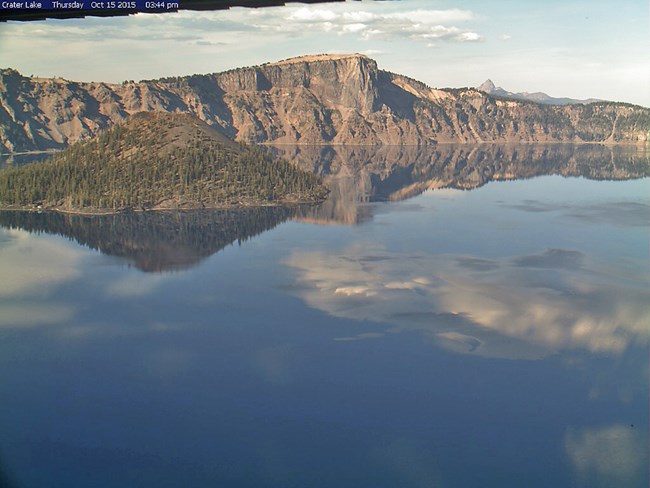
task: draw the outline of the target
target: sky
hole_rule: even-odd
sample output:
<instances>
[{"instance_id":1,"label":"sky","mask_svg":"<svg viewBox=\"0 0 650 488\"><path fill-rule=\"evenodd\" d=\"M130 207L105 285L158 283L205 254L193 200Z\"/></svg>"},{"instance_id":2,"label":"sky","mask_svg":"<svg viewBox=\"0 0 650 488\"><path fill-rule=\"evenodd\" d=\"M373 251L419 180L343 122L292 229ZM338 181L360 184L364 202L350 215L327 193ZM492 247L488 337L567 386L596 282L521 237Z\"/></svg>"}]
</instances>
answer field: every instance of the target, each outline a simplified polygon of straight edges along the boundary
<instances>
[{"instance_id":1,"label":"sky","mask_svg":"<svg viewBox=\"0 0 650 488\"><path fill-rule=\"evenodd\" d=\"M487 79L512 92L542 91L556 97L597 98L650 106L650 21L648 0L457 0L374 0L308 5L293 2L282 7L160 14L140 14L124 17L0 23L0 67L12 67L26 75L57 76L76 81L116 82L215 72L303 55L323 53L363 53L376 60L380 68L409 76L435 87L477 86Z\"/></svg>"}]
</instances>

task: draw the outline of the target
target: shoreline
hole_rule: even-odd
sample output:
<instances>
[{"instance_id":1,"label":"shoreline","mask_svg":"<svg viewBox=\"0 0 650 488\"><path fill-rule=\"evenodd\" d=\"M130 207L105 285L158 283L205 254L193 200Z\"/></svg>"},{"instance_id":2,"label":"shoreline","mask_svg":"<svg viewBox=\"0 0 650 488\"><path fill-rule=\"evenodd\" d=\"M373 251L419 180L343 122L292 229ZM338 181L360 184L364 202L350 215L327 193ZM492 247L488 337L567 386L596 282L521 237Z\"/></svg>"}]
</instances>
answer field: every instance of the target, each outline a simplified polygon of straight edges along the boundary
<instances>
[{"instance_id":1,"label":"shoreline","mask_svg":"<svg viewBox=\"0 0 650 488\"><path fill-rule=\"evenodd\" d=\"M421 143L382 144L362 143L309 142L304 143L300 142L248 142L246 143L265 147L284 146L302 146L325 147L331 146L340 147L350 146L351 147L413 147L434 148L438 146L489 146L548 145L595 146L593 145L599 145L607 147L623 147L646 148L650 149L650 139L645 141L629 142L595 141L480 141L466 142L444 141L433 141ZM59 149L34 150L15 152L0 152L0 157L8 157L34 155L53 155L63 151L68 147Z\"/></svg>"},{"instance_id":2,"label":"shoreline","mask_svg":"<svg viewBox=\"0 0 650 488\"><path fill-rule=\"evenodd\" d=\"M94 216L102 216L117 215L127 213L170 212L190 212L195 211L253 209L258 208L270 208L310 206L321 205L325 200L325 198L315 201L284 201L254 204L218 205L213 206L189 207L163 207L159 206L148 208L128 208L112 210L113 209L97 209L93 208L83 209L66 209L54 207L44 207L40 208L32 206L4 206L0 205L0 212L9 211L36 213L57 213L67 215Z\"/></svg>"},{"instance_id":3,"label":"shoreline","mask_svg":"<svg viewBox=\"0 0 650 488\"><path fill-rule=\"evenodd\" d=\"M461 142L445 141L435 141L427 143L380 144L362 143L335 143L331 142L315 143L287 142L262 142L248 143L266 147L281 146L305 146L324 147L331 146L342 147L346 146L355 147L415 147L434 148L438 146L493 146L544 145L557 145L588 146L599 145L609 147L645 147L650 148L650 139L646 141L632 142L587 141L514 141L510 142L490 141Z\"/></svg>"},{"instance_id":4,"label":"shoreline","mask_svg":"<svg viewBox=\"0 0 650 488\"><path fill-rule=\"evenodd\" d=\"M0 156L12 156L27 155L50 154L55 154L65 149L47 149L45 150L35 150L16 152L9 152L7 153L1 151Z\"/></svg>"}]
</instances>

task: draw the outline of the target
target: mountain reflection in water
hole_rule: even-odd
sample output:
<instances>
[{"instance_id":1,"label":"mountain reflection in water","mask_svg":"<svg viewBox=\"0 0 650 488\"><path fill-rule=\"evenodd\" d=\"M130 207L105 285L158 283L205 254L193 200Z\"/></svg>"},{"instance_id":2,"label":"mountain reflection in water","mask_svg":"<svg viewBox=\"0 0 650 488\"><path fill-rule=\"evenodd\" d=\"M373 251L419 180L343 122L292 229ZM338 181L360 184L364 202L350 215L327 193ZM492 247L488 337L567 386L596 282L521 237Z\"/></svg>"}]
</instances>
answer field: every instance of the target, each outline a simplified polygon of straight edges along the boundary
<instances>
[{"instance_id":1,"label":"mountain reflection in water","mask_svg":"<svg viewBox=\"0 0 650 488\"><path fill-rule=\"evenodd\" d=\"M650 175L650 154L647 149L634 147L591 145L532 145L500 146L441 145L433 147L403 146L282 146L268 147L271 152L292 162L302 168L322 175L331 193L320 206L313 206L171 212L126 213L107 216L62 215L54 213L0 212L0 226L61 235L108 255L125 258L142 271L155 272L189 267L236 241L242 241L273 228L286 220L294 219L305 223L358 225L372 218L373 207L364 204L376 201L399 201L416 196L429 189L450 188L469 190L482 186L491 181L522 179L545 175L579 176L599 180L618 180L639 178Z\"/></svg>"},{"instance_id":2,"label":"mountain reflection in water","mask_svg":"<svg viewBox=\"0 0 650 488\"><path fill-rule=\"evenodd\" d=\"M326 202L318 208L301 213L303 222L357 224L370 219L369 209L359 203L379 201L399 201L416 196L429 189L448 188L471 190L482 186L491 181L525 179L544 175L579 176L595 180L625 180L650 176L650 153L647 148L631 146L577 145L498 145L380 146L273 146L268 149L277 156L285 158L302 168L322 175L331 193Z\"/></svg>"},{"instance_id":3,"label":"mountain reflection in water","mask_svg":"<svg viewBox=\"0 0 650 488\"><path fill-rule=\"evenodd\" d=\"M586 178L625 179L648 174L647 154L636 149L557 146L483 151L472 148L296 148L297 161L323 175L333 190L321 208L272 208L223 211L151 212L92 217L0 211L0 445L0 484L19 487L282 486L391 488L398 486L635 488L648 485L648 354L650 311L648 251L649 177L624 181L592 181ZM104 258L75 242L119 258ZM240 247L228 245L264 232ZM484 184L491 179L529 178ZM171 273L142 273L192 267Z\"/></svg>"}]
</instances>

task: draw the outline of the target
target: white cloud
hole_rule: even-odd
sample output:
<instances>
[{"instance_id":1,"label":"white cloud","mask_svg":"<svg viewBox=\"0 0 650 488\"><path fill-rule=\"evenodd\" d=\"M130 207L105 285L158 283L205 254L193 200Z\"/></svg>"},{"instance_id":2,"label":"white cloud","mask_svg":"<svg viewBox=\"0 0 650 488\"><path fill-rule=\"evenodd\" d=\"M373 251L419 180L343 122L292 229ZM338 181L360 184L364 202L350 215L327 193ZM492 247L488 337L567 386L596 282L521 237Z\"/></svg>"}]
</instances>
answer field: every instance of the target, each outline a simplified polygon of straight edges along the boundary
<instances>
[{"instance_id":1,"label":"white cloud","mask_svg":"<svg viewBox=\"0 0 650 488\"><path fill-rule=\"evenodd\" d=\"M450 41L463 42L481 40L480 35L452 24L468 22L476 18L471 11L455 9L440 10L426 9L411 9L395 11L380 3L366 3L347 2L339 4L334 4L325 8L321 6L295 6L289 5L280 9L267 9L263 12L257 12L247 18L254 17L254 25L261 31L269 31L291 33L302 32L333 32L339 34L361 35L361 39L379 38L383 39L408 38L415 33L422 34L421 40L426 40L427 35Z\"/></svg>"},{"instance_id":2,"label":"white cloud","mask_svg":"<svg viewBox=\"0 0 650 488\"><path fill-rule=\"evenodd\" d=\"M391 13L381 16L382 20L399 20L414 24L436 24L468 21L474 19L474 15L471 11L455 9L441 10L415 9L417 10L409 10L402 12Z\"/></svg>"},{"instance_id":3,"label":"white cloud","mask_svg":"<svg viewBox=\"0 0 650 488\"><path fill-rule=\"evenodd\" d=\"M365 23L376 20L378 17L378 15L370 12L364 11L355 11L351 12L343 12L343 19L347 21L354 22L361 22Z\"/></svg>"},{"instance_id":4,"label":"white cloud","mask_svg":"<svg viewBox=\"0 0 650 488\"><path fill-rule=\"evenodd\" d=\"M379 55L386 54L386 52L378 49L368 49L361 52L364 54L368 56L374 56Z\"/></svg>"},{"instance_id":5,"label":"white cloud","mask_svg":"<svg viewBox=\"0 0 650 488\"><path fill-rule=\"evenodd\" d=\"M361 23L355 23L351 24L347 24L342 26L342 27L343 32L347 32L352 33L363 31L369 27L365 24Z\"/></svg>"},{"instance_id":6,"label":"white cloud","mask_svg":"<svg viewBox=\"0 0 650 488\"><path fill-rule=\"evenodd\" d=\"M458 40L465 42L472 42L479 41L483 38L477 33L473 32L463 32L465 33L460 33L457 37Z\"/></svg>"},{"instance_id":7,"label":"white cloud","mask_svg":"<svg viewBox=\"0 0 650 488\"><path fill-rule=\"evenodd\" d=\"M410 37L415 39L419 38L424 39L433 39L448 38L460 34L460 30L454 27L446 27L441 25L429 26L425 26L417 24L403 28L410 33Z\"/></svg>"},{"instance_id":8,"label":"white cloud","mask_svg":"<svg viewBox=\"0 0 650 488\"><path fill-rule=\"evenodd\" d=\"M332 21L341 17L340 15L331 10L321 9L323 8L305 6L291 12L286 19L291 22L309 22Z\"/></svg>"},{"instance_id":9,"label":"white cloud","mask_svg":"<svg viewBox=\"0 0 650 488\"><path fill-rule=\"evenodd\" d=\"M417 40L424 40L428 41L435 40L440 40L462 42L474 42L483 40L483 37L479 33L468 31L464 31L456 27L448 27L441 25L436 25L432 26L419 24L412 24L414 25L404 27L404 30L410 33L409 38Z\"/></svg>"}]
</instances>

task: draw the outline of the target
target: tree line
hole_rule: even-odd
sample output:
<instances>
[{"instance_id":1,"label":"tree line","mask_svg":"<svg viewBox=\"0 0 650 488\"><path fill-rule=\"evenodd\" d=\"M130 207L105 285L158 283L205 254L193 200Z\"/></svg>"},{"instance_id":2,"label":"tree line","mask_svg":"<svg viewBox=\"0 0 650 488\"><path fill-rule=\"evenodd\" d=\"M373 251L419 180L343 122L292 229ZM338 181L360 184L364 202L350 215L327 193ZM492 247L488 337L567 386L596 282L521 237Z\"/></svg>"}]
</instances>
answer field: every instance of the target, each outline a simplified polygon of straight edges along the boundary
<instances>
[{"instance_id":1,"label":"tree line","mask_svg":"<svg viewBox=\"0 0 650 488\"><path fill-rule=\"evenodd\" d=\"M213 138L197 125L188 132L171 130L180 126L179 118L158 116L135 127L128 124L115 126L94 139L77 143L45 162L0 171L0 206L41 206L71 209L110 209L116 211L130 208L146 209L166 201L173 202L168 206L217 207L263 204L285 199L308 202L322 199L326 192L315 175L300 170L283 161L273 159L258 148L244 145L225 144Z\"/></svg>"}]
</instances>

